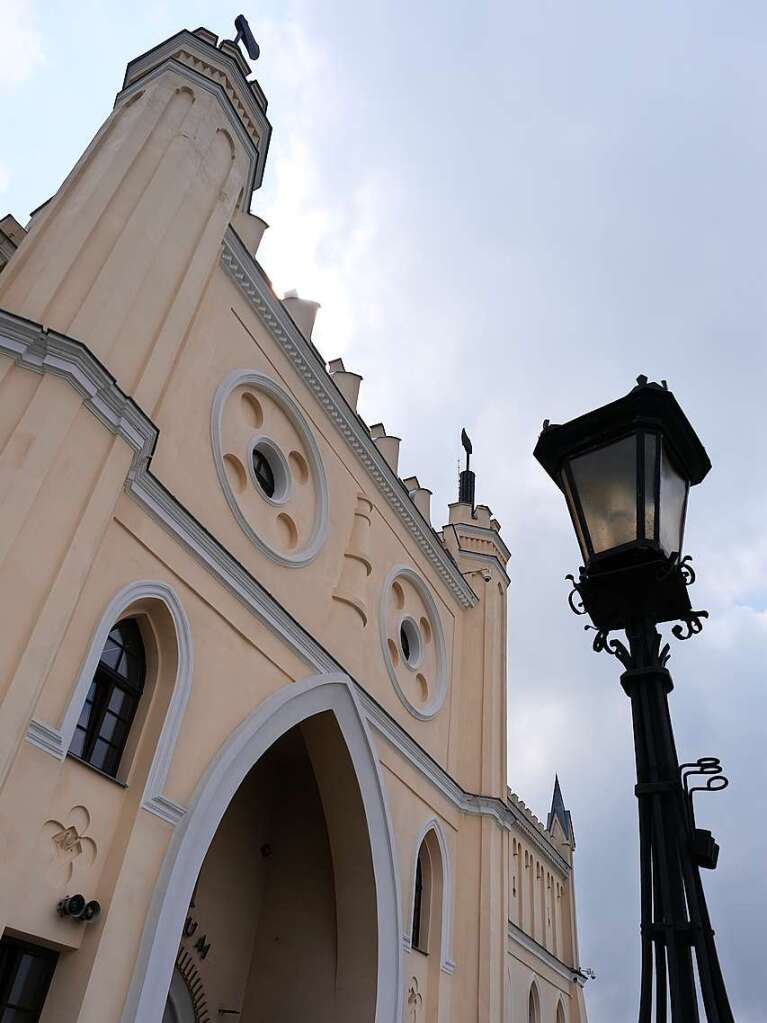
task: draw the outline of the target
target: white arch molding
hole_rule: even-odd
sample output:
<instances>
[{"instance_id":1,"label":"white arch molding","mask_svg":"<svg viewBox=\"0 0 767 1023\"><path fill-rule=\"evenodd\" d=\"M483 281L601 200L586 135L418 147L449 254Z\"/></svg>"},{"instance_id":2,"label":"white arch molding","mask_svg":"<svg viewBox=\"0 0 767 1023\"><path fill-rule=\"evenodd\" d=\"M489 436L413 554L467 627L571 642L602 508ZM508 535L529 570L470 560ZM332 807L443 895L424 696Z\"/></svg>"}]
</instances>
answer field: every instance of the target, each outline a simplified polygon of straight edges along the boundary
<instances>
[{"instance_id":1,"label":"white arch molding","mask_svg":"<svg viewBox=\"0 0 767 1023\"><path fill-rule=\"evenodd\" d=\"M410 927L413 917L415 898L415 881L418 856L423 842L430 832L434 832L440 851L442 862L442 902L440 948L440 968L444 973L454 974L456 966L451 954L452 940L452 873L448 847L441 822L437 817L432 817L422 825L415 841L411 863L409 909L407 920L407 928L403 933L403 945L409 952L411 948L411 938Z\"/></svg>"},{"instance_id":2,"label":"white arch molding","mask_svg":"<svg viewBox=\"0 0 767 1023\"><path fill-rule=\"evenodd\" d=\"M177 669L172 692L144 789L141 806L174 824L184 815L185 809L162 794L191 686L193 667L193 655L190 624L178 595L172 587L162 580L134 580L122 588L113 596L103 613L93 635L85 658L58 728L34 718L27 728L27 740L60 759L64 758L71 745L77 723L110 630L126 610L139 601L147 599L159 600L167 609L173 622L177 647Z\"/></svg>"},{"instance_id":3,"label":"white arch molding","mask_svg":"<svg viewBox=\"0 0 767 1023\"><path fill-rule=\"evenodd\" d=\"M366 815L375 884L378 931L378 961L375 1023L400 1023L402 1010L399 888L391 824L378 763L350 678L341 673L316 676L285 686L262 703L233 732L208 765L197 786L187 812L172 833L150 903L121 1023L160 1023L173 973L179 938L199 871L222 817L246 775L265 752L287 731L316 714L332 711L348 749Z\"/></svg>"}]
</instances>

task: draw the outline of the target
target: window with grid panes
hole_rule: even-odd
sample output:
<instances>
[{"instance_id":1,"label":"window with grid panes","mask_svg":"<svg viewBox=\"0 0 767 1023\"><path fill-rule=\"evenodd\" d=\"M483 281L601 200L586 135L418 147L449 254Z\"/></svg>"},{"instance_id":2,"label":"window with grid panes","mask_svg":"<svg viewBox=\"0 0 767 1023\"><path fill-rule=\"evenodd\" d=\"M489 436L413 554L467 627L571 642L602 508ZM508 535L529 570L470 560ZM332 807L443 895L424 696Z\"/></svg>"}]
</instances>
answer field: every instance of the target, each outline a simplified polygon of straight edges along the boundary
<instances>
[{"instance_id":1,"label":"window with grid panes","mask_svg":"<svg viewBox=\"0 0 767 1023\"><path fill-rule=\"evenodd\" d=\"M58 956L54 951L4 936L0 941L0 1023L37 1023L40 1017L53 974Z\"/></svg>"},{"instance_id":2,"label":"window with grid panes","mask_svg":"<svg viewBox=\"0 0 767 1023\"><path fill-rule=\"evenodd\" d=\"M138 625L134 619L125 619L114 626L110 632L88 692L70 747L70 753L109 775L116 776L144 685L145 677L145 652Z\"/></svg>"}]
</instances>

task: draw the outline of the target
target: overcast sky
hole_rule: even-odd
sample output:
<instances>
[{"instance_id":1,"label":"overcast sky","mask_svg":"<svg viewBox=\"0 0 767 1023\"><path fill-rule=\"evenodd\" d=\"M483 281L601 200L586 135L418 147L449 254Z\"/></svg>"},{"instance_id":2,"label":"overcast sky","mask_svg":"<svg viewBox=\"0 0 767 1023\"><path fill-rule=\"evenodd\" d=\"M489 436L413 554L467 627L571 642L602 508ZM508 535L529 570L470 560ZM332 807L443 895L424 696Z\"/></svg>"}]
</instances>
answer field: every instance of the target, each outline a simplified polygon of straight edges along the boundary
<instances>
[{"instance_id":1,"label":"overcast sky","mask_svg":"<svg viewBox=\"0 0 767 1023\"><path fill-rule=\"evenodd\" d=\"M510 547L510 785L544 818L556 770L574 818L581 960L598 974L586 989L591 1023L614 1023L635 1018L639 961L636 821L630 706L618 683L619 664L590 650L590 638L567 609L564 575L580 562L563 500L530 455L543 418L562 421L627 392L638 373L667 379L709 450L714 470L691 498L686 547L699 570L692 603L712 612L702 636L672 647L672 707L681 759L719 754L732 783L727 792L699 799L698 824L712 829L722 848L719 869L704 878L734 1012L739 1023L763 1023L766 840L764 667L767 642L767 493L764 446L767 189L767 4L705 0L450 2L261 0L245 11L263 50L256 73L267 94L274 133L264 185L252 207L271 224L259 256L279 291L292 287L323 304L314 337L327 360L342 354L348 367L363 374L361 413L403 438L400 467L434 490L433 519L440 526L455 492L460 427L466 426L474 442L478 500L491 505ZM238 9L219 2L0 2L0 207L21 219L53 193L110 109L127 61L177 30L202 24L225 36Z\"/></svg>"}]
</instances>

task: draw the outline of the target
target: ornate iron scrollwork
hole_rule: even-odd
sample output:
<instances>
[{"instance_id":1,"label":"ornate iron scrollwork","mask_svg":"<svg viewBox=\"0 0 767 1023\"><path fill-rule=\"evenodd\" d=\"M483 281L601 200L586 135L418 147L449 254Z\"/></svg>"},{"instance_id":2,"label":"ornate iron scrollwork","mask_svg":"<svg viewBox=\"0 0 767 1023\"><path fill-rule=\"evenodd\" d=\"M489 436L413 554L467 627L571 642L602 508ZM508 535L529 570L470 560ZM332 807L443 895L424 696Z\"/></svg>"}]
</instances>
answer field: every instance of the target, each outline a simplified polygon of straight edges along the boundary
<instances>
[{"instance_id":1,"label":"ornate iron scrollwork","mask_svg":"<svg viewBox=\"0 0 767 1023\"><path fill-rule=\"evenodd\" d=\"M594 651L598 653L604 651L611 655L616 657L624 666L627 670L632 667L632 657L625 645L619 639L609 639L610 631L595 629L595 626L587 625L584 630L594 630L596 633L592 646Z\"/></svg>"},{"instance_id":2,"label":"ornate iron scrollwork","mask_svg":"<svg viewBox=\"0 0 767 1023\"><path fill-rule=\"evenodd\" d=\"M686 586L692 585L696 580L696 573L692 566L692 555L686 555L679 563L679 569Z\"/></svg>"},{"instance_id":3,"label":"ornate iron scrollwork","mask_svg":"<svg viewBox=\"0 0 767 1023\"><path fill-rule=\"evenodd\" d=\"M681 641L688 639L702 631L704 622L709 616L708 611L692 611L683 619L681 624L678 624L672 627L672 632L675 637Z\"/></svg>"},{"instance_id":4,"label":"ornate iron scrollwork","mask_svg":"<svg viewBox=\"0 0 767 1023\"><path fill-rule=\"evenodd\" d=\"M571 609L575 614L581 616L587 613L586 609L584 605L579 585L572 574L568 574L565 578L572 583L572 587L568 597L568 602Z\"/></svg>"},{"instance_id":5,"label":"ornate iron scrollwork","mask_svg":"<svg viewBox=\"0 0 767 1023\"><path fill-rule=\"evenodd\" d=\"M692 794L696 791L712 792L721 791L729 786L729 780L723 773L723 769L719 757L700 757L696 762L681 764L679 769L685 793L692 809ZM705 785L688 786L688 778L696 776L707 776L707 781Z\"/></svg>"}]
</instances>

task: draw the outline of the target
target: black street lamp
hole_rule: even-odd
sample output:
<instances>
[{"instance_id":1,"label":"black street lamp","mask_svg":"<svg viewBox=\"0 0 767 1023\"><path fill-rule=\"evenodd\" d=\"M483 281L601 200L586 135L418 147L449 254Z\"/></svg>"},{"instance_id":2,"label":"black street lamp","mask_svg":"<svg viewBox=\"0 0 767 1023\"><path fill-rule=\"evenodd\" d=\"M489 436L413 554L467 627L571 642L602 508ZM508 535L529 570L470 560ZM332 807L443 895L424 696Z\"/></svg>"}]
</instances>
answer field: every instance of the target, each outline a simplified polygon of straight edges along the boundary
<instances>
[{"instance_id":1,"label":"black street lamp","mask_svg":"<svg viewBox=\"0 0 767 1023\"><path fill-rule=\"evenodd\" d=\"M699 1023L699 994L708 1023L734 1023L717 955L699 868L715 868L719 849L710 832L696 827L692 799L694 791L714 791L727 786L718 758L704 756L691 765L678 763L668 703L673 684L666 666L671 652L656 628L658 623L679 620L670 631L681 640L701 631L706 612L692 610L687 588L695 579L689 558L681 555L689 487L700 482L710 469L709 457L665 381L659 385L640 375L635 388L624 397L560 426L545 422L534 453L566 498L584 560L569 599L574 612L590 615L596 632L593 648L614 655L623 663L622 687L631 700L636 758L640 848L642 957L639 1023L651 1023L654 995L656 1023L667 1023L669 1004L672 1023ZM625 630L628 646L609 635L612 630ZM707 784L689 786L688 779L701 774Z\"/></svg>"}]
</instances>

